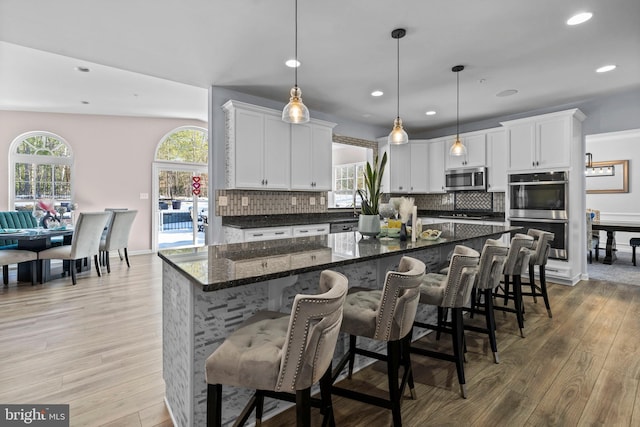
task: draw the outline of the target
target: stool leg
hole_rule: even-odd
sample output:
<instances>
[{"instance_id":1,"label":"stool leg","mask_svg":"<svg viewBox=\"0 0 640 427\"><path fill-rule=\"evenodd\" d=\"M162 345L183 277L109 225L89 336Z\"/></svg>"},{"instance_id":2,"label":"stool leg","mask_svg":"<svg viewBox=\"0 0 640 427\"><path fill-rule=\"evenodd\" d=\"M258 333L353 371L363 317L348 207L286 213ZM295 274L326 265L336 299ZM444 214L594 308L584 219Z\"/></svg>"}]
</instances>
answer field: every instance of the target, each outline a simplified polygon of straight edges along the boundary
<instances>
[{"instance_id":1,"label":"stool leg","mask_svg":"<svg viewBox=\"0 0 640 427\"><path fill-rule=\"evenodd\" d=\"M410 357L410 348L412 340L412 333L413 329L411 329L407 336L401 340L402 346L402 360L401 362L404 368L403 381L404 385L404 380L406 378L412 400L416 400L417 396L416 395L413 375ZM405 389L402 385L401 389Z\"/></svg>"},{"instance_id":2,"label":"stool leg","mask_svg":"<svg viewBox=\"0 0 640 427\"><path fill-rule=\"evenodd\" d=\"M486 325L488 332L490 344L494 357L494 362L499 364L499 357L497 348L497 344L495 332L496 327L493 306L493 302L491 297L492 291L491 289L484 289L485 299L485 313Z\"/></svg>"},{"instance_id":3,"label":"stool leg","mask_svg":"<svg viewBox=\"0 0 640 427\"><path fill-rule=\"evenodd\" d=\"M632 262L635 267L636 265L636 246L632 246Z\"/></svg>"},{"instance_id":4,"label":"stool leg","mask_svg":"<svg viewBox=\"0 0 640 427\"><path fill-rule=\"evenodd\" d=\"M510 277L509 275L505 275L504 280L504 305L507 305L508 301L509 292L510 284Z\"/></svg>"},{"instance_id":5,"label":"stool leg","mask_svg":"<svg viewBox=\"0 0 640 427\"><path fill-rule=\"evenodd\" d=\"M310 387L302 390L296 390L296 421L297 419L296 427L311 427L311 406Z\"/></svg>"},{"instance_id":6,"label":"stool leg","mask_svg":"<svg viewBox=\"0 0 640 427\"><path fill-rule=\"evenodd\" d=\"M452 332L453 350L457 373L460 386L461 396L466 399L467 395L464 372L463 352L464 340L464 327L462 313L462 308L452 308Z\"/></svg>"},{"instance_id":7,"label":"stool leg","mask_svg":"<svg viewBox=\"0 0 640 427\"><path fill-rule=\"evenodd\" d=\"M264 396L261 392L256 392L255 397L255 405L256 419L255 423L256 427L262 426L261 425L263 414Z\"/></svg>"},{"instance_id":8,"label":"stool leg","mask_svg":"<svg viewBox=\"0 0 640 427\"><path fill-rule=\"evenodd\" d=\"M221 420L221 416L222 388L221 384L208 384L207 393L207 427L218 427L222 425Z\"/></svg>"},{"instance_id":9,"label":"stool leg","mask_svg":"<svg viewBox=\"0 0 640 427\"><path fill-rule=\"evenodd\" d=\"M549 301L546 284L546 273L544 264L539 266L540 280L540 285L542 294L548 314L548 318L552 318L552 314Z\"/></svg>"},{"instance_id":10,"label":"stool leg","mask_svg":"<svg viewBox=\"0 0 640 427\"><path fill-rule=\"evenodd\" d=\"M322 404L322 412L324 416L322 426L325 427L335 427L335 420L333 411L331 394L332 378L332 366L330 362L328 369L321 378L319 382L320 384L320 388Z\"/></svg>"},{"instance_id":11,"label":"stool leg","mask_svg":"<svg viewBox=\"0 0 640 427\"><path fill-rule=\"evenodd\" d=\"M394 427L402 427L400 402L401 398L398 385L398 375L400 360L401 345L399 341L389 341L387 344L388 359L387 357L388 384L393 421Z\"/></svg>"},{"instance_id":12,"label":"stool leg","mask_svg":"<svg viewBox=\"0 0 640 427\"><path fill-rule=\"evenodd\" d=\"M535 281L535 272L534 270L535 266L531 264L529 264L529 282L534 303L537 303L537 299L536 297L537 295Z\"/></svg>"},{"instance_id":13,"label":"stool leg","mask_svg":"<svg viewBox=\"0 0 640 427\"><path fill-rule=\"evenodd\" d=\"M348 378L351 379L352 377L355 359L356 347L356 336L354 335L350 335L349 348L349 357Z\"/></svg>"},{"instance_id":14,"label":"stool leg","mask_svg":"<svg viewBox=\"0 0 640 427\"><path fill-rule=\"evenodd\" d=\"M522 304L521 283L521 277L518 275L514 277L513 283L514 293L514 297L515 309L519 327L521 336L524 338L524 320Z\"/></svg>"}]
</instances>

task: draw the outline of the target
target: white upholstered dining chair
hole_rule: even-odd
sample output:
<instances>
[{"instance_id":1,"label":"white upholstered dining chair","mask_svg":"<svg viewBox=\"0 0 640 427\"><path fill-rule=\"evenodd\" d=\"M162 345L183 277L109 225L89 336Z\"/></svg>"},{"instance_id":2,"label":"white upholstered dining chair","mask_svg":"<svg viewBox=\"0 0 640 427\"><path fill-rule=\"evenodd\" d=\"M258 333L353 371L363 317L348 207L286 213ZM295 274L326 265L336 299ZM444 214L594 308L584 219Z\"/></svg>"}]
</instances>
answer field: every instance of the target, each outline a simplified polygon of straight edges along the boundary
<instances>
[{"instance_id":1,"label":"white upholstered dining chair","mask_svg":"<svg viewBox=\"0 0 640 427\"><path fill-rule=\"evenodd\" d=\"M12 249L4 249L0 251L0 265L2 266L3 276L3 284L8 286L9 271L8 266L12 264L16 264L24 262L31 262L32 280L32 284L36 284L37 268L36 263L38 258L37 253L28 250Z\"/></svg>"},{"instance_id":2,"label":"white upholstered dining chair","mask_svg":"<svg viewBox=\"0 0 640 427\"><path fill-rule=\"evenodd\" d=\"M128 267L130 267L127 250L129 237L133 222L137 214L137 210L114 210L111 214L111 220L106 235L103 235L101 239L99 249L102 254L103 252L108 274L110 272L109 251L118 250L123 250L125 259Z\"/></svg>"}]
</instances>

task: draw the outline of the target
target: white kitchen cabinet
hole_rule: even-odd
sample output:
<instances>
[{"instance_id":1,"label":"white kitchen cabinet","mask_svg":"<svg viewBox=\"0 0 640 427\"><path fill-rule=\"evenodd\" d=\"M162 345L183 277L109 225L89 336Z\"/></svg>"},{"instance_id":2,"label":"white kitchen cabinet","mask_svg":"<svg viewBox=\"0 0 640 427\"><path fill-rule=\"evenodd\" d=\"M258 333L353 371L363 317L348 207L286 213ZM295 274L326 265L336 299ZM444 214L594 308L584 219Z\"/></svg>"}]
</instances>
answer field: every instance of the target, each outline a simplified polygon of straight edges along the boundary
<instances>
[{"instance_id":1,"label":"white kitchen cabinet","mask_svg":"<svg viewBox=\"0 0 640 427\"><path fill-rule=\"evenodd\" d=\"M391 145L386 142L386 137L381 143L381 152L387 152L388 157L388 161L383 178L383 192L400 193L426 193L428 190L428 162L429 150L428 143L424 141L412 141L408 144L398 145Z\"/></svg>"},{"instance_id":2,"label":"white kitchen cabinet","mask_svg":"<svg viewBox=\"0 0 640 427\"><path fill-rule=\"evenodd\" d=\"M566 169L571 167L571 147L573 138L582 138L574 132L574 117L581 122L586 117L578 110L569 110L556 113L547 114L530 118L515 120L502 123L507 129L508 159L508 171L520 171Z\"/></svg>"},{"instance_id":3,"label":"white kitchen cabinet","mask_svg":"<svg viewBox=\"0 0 640 427\"><path fill-rule=\"evenodd\" d=\"M270 110L233 101L229 101L223 107L227 115L226 144L227 155L226 188L253 189L268 189L281 190L289 188L289 177L290 125L284 122Z\"/></svg>"},{"instance_id":4,"label":"white kitchen cabinet","mask_svg":"<svg viewBox=\"0 0 640 427\"><path fill-rule=\"evenodd\" d=\"M410 193L426 193L428 190L428 179L429 172L428 168L429 146L426 142L412 142L409 144L410 148L410 159L409 163L410 175Z\"/></svg>"},{"instance_id":5,"label":"white kitchen cabinet","mask_svg":"<svg viewBox=\"0 0 640 427\"><path fill-rule=\"evenodd\" d=\"M290 266L292 269L299 268L303 268L307 267L311 265L316 265L328 263L332 261L332 252L330 248L324 248L316 250L303 252L304 253L294 254L290 255Z\"/></svg>"},{"instance_id":6,"label":"white kitchen cabinet","mask_svg":"<svg viewBox=\"0 0 640 427\"><path fill-rule=\"evenodd\" d=\"M460 139L467 149L467 154L463 156L453 156L449 155L449 151L455 140L455 136L446 139L446 169L455 169L471 167L483 167L486 163L486 136L484 132L473 132L475 133L463 134L460 135Z\"/></svg>"},{"instance_id":7,"label":"white kitchen cabinet","mask_svg":"<svg viewBox=\"0 0 640 427\"><path fill-rule=\"evenodd\" d=\"M487 190L490 192L506 192L507 186L507 141L505 129L498 129L496 130L487 132L486 136L487 154Z\"/></svg>"},{"instance_id":8,"label":"white kitchen cabinet","mask_svg":"<svg viewBox=\"0 0 640 427\"><path fill-rule=\"evenodd\" d=\"M407 193L410 191L411 183L411 176L410 165L411 149L409 144L405 144L401 145L389 145L388 152L388 162L387 166L388 170L390 185L390 191L394 193Z\"/></svg>"},{"instance_id":9,"label":"white kitchen cabinet","mask_svg":"<svg viewBox=\"0 0 640 427\"><path fill-rule=\"evenodd\" d=\"M428 193L445 193L445 140L436 140L428 143L428 157L429 161L428 170Z\"/></svg>"},{"instance_id":10,"label":"white kitchen cabinet","mask_svg":"<svg viewBox=\"0 0 640 427\"><path fill-rule=\"evenodd\" d=\"M325 235L330 233L330 224L314 224L310 225L292 226L292 236L295 237L306 236Z\"/></svg>"},{"instance_id":11,"label":"white kitchen cabinet","mask_svg":"<svg viewBox=\"0 0 640 427\"><path fill-rule=\"evenodd\" d=\"M244 241L247 242L267 240L278 239L292 237L292 230L290 226L284 227L274 227L256 228L248 229L244 230Z\"/></svg>"},{"instance_id":12,"label":"white kitchen cabinet","mask_svg":"<svg viewBox=\"0 0 640 427\"><path fill-rule=\"evenodd\" d=\"M332 131L334 124L326 123L312 123L291 125L291 189L298 190L329 191L332 187Z\"/></svg>"}]
</instances>

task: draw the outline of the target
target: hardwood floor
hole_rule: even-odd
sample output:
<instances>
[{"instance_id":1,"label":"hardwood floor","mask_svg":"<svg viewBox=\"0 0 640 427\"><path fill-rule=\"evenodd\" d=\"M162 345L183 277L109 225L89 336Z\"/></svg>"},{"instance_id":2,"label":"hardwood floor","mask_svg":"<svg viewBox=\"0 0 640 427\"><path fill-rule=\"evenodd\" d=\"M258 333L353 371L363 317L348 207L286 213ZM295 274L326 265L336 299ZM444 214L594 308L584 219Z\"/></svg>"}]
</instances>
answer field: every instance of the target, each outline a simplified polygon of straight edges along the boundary
<instances>
[{"instance_id":1,"label":"hardwood floor","mask_svg":"<svg viewBox=\"0 0 640 427\"><path fill-rule=\"evenodd\" d=\"M454 364L412 355L418 400L405 399L402 411L405 426L469 425L474 426L580 426L584 425L635 426L640 424L640 287L592 280L572 287L551 284L549 288L554 318L548 319L542 300L535 304L528 297L525 302L526 313L525 338L519 336L515 317L508 313L497 313L500 364L494 364L485 336L468 331L466 375L469 399L460 398ZM161 334L161 261L156 255L131 256L131 269L114 260L111 274L98 278L94 271L79 274L77 287L72 286L70 278L57 279L44 285L16 284L13 270L10 285L0 291L0 403L69 403L72 426L172 426L163 401ZM337 425L370 427L391 424L389 411L334 396ZM347 386L366 387L386 393L385 366L377 363L356 374ZM291 409L262 424L270 427L294 425L295 413ZM424 347L450 349L450 339L445 334L439 343L430 335L419 341ZM318 413L314 412L314 423L320 426Z\"/></svg>"}]
</instances>

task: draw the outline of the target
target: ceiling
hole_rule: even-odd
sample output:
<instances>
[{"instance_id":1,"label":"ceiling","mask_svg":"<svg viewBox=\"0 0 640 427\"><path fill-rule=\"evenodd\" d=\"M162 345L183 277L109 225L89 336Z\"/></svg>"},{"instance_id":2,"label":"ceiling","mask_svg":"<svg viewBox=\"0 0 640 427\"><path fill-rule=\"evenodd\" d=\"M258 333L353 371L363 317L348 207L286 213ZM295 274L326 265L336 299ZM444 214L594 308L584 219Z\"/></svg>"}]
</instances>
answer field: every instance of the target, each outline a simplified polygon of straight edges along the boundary
<instances>
[{"instance_id":1,"label":"ceiling","mask_svg":"<svg viewBox=\"0 0 640 427\"><path fill-rule=\"evenodd\" d=\"M450 67L460 64L466 67L460 74L460 121L465 122L567 104L640 87L640 0L548 0L526 1L405 0L401 2L385 0L299 0L298 80L305 104L312 110L390 129L396 113L396 41L390 37L392 29L405 27L407 34L400 42L400 113L409 134L413 132L451 126L456 120L456 77ZM0 0L0 109L207 119L207 89L213 84L287 103L295 72L283 64L294 54L294 0L212 0L98 2L82 0L35 1ZM579 11L592 11L593 19L572 28L564 22ZM618 69L608 73L595 73L595 68L614 63ZM511 88L519 93L503 98L495 95ZM369 94L377 88L385 93L376 99ZM77 71L77 66L89 67L88 74ZM436 110L435 116L425 116L426 110Z\"/></svg>"}]
</instances>

